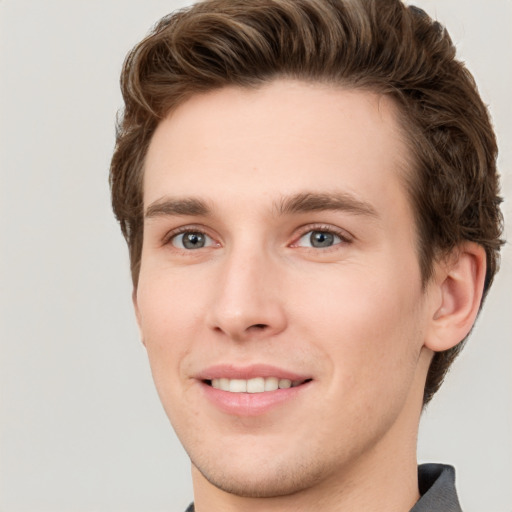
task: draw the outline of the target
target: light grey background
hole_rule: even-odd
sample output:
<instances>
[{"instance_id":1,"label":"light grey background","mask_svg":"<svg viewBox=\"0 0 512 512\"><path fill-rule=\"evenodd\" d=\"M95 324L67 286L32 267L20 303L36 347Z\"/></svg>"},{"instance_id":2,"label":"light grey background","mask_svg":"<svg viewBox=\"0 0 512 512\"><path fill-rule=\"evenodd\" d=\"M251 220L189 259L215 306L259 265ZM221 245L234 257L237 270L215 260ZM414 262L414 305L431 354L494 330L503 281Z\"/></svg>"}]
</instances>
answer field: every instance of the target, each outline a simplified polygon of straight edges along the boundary
<instances>
[{"instance_id":1,"label":"light grey background","mask_svg":"<svg viewBox=\"0 0 512 512\"><path fill-rule=\"evenodd\" d=\"M110 210L107 172L114 141L114 116L121 103L117 81L124 56L158 18L186 2L155 0L0 0L0 237L1 253L0 276L1 323L0 338L0 511L5 512L148 512L184 510L192 496L187 458L170 428L156 396L131 309L127 251ZM512 508L512 296L512 251L509 245L504 249L502 269L468 345L456 364L445 385L425 415L420 432L419 453L420 461L443 461L456 465L460 497L466 512L510 512ZM512 30L512 0L425 0L416 2L447 25L461 53L476 76L485 101L489 103L501 144L500 166L503 177L504 209L508 222L512 223Z\"/></svg>"}]
</instances>

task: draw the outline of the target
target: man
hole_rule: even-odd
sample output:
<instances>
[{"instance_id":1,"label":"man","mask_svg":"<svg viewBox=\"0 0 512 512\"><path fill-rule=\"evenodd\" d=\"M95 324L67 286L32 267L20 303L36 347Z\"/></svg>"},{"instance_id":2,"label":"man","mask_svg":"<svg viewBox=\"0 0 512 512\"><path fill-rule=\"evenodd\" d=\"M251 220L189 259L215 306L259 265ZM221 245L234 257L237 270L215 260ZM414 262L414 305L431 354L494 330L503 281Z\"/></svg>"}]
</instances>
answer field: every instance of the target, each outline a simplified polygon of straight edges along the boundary
<instances>
[{"instance_id":1,"label":"man","mask_svg":"<svg viewBox=\"0 0 512 512\"><path fill-rule=\"evenodd\" d=\"M417 469L416 440L421 409L433 396L471 328L496 271L501 234L495 140L488 115L469 73L457 59L448 34L422 11L395 0L211 0L166 17L127 57L122 77L125 106L111 168L113 206L129 245L136 315L159 395L169 418L192 462L195 511L379 510L386 511L460 510L450 467L431 465Z\"/></svg>"}]
</instances>

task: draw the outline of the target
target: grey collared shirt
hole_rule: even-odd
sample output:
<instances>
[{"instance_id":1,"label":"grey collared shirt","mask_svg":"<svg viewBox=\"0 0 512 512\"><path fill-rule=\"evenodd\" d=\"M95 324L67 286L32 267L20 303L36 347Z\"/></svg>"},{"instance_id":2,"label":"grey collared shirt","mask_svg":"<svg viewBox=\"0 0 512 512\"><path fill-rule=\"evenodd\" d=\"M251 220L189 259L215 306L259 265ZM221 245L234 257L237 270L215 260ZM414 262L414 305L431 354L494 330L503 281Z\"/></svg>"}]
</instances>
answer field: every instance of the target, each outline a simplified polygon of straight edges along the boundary
<instances>
[{"instance_id":1,"label":"grey collared shirt","mask_svg":"<svg viewBox=\"0 0 512 512\"><path fill-rule=\"evenodd\" d=\"M409 512L462 512L458 499L455 487L455 472L453 467L447 465L437 464L423 464L418 467L418 481L421 498ZM194 505L192 504L187 508L186 512L194 512Z\"/></svg>"},{"instance_id":2,"label":"grey collared shirt","mask_svg":"<svg viewBox=\"0 0 512 512\"><path fill-rule=\"evenodd\" d=\"M423 464L418 467L418 479L421 498L411 510L410 512L462 512L458 499L455 486L455 471L453 467L447 465L437 464Z\"/></svg>"}]
</instances>

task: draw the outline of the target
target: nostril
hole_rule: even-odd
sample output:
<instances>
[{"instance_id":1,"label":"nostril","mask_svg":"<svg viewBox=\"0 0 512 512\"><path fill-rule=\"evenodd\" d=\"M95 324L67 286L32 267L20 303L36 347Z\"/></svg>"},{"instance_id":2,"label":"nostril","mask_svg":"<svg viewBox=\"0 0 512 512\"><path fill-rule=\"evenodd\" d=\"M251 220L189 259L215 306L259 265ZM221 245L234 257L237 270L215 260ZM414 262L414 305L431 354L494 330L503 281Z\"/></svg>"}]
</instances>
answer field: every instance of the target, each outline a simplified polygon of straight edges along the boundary
<instances>
[{"instance_id":1,"label":"nostril","mask_svg":"<svg viewBox=\"0 0 512 512\"><path fill-rule=\"evenodd\" d=\"M252 327L256 328L261 330L266 328L268 326L265 324L254 324Z\"/></svg>"}]
</instances>

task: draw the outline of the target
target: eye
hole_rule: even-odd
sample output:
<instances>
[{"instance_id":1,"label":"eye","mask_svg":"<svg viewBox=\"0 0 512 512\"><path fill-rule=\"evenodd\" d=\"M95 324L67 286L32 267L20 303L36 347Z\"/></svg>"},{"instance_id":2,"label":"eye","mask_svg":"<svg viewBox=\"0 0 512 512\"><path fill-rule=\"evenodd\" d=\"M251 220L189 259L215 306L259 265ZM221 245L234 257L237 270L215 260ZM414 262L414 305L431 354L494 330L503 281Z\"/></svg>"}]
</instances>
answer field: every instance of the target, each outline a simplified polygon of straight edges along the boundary
<instances>
[{"instance_id":1,"label":"eye","mask_svg":"<svg viewBox=\"0 0 512 512\"><path fill-rule=\"evenodd\" d=\"M179 249L186 250L193 250L211 246L214 245L214 241L209 236L202 232L198 231L186 231L175 235L170 238L170 243L175 247Z\"/></svg>"},{"instance_id":2,"label":"eye","mask_svg":"<svg viewBox=\"0 0 512 512\"><path fill-rule=\"evenodd\" d=\"M313 230L306 233L300 238L296 244L298 246L304 247L321 248L328 248L334 245L336 245L344 241L341 236L329 231L323 230Z\"/></svg>"}]
</instances>

